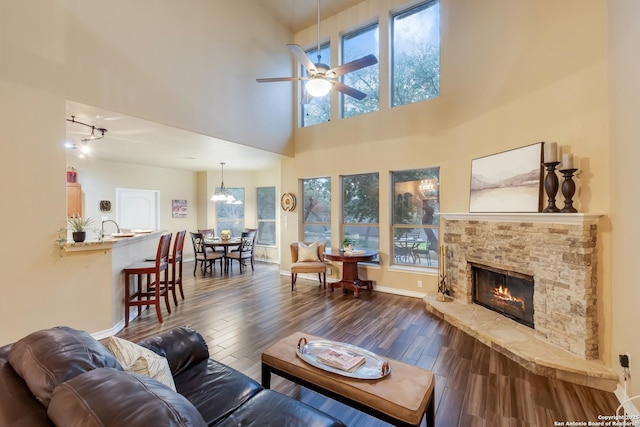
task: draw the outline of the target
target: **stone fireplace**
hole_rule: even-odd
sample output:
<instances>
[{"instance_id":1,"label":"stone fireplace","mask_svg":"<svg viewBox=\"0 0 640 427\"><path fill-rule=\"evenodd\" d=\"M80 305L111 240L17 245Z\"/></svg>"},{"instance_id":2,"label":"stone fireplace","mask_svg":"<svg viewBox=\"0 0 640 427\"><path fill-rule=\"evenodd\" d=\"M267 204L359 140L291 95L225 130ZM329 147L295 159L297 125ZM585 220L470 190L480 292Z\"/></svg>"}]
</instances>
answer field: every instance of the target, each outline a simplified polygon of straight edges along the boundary
<instances>
[{"instance_id":1,"label":"stone fireplace","mask_svg":"<svg viewBox=\"0 0 640 427\"><path fill-rule=\"evenodd\" d=\"M470 304L474 303L474 266L484 266L488 271L505 272L516 272L515 277L531 279L533 290L531 297L532 309L530 326L535 336L587 360L599 359L596 297L597 275L597 215L579 214L443 214L443 241L447 248L448 284L454 299ZM516 309L519 303L513 302L510 307Z\"/></svg>"}]
</instances>

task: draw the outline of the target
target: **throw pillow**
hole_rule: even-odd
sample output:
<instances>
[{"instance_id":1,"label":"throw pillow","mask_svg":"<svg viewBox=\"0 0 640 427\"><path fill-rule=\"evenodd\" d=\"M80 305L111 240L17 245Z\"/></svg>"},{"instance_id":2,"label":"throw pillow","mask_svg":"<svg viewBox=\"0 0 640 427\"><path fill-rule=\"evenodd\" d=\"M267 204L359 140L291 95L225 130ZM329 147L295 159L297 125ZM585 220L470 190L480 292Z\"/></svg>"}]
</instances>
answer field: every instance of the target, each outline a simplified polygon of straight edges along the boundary
<instances>
[{"instance_id":1,"label":"throw pillow","mask_svg":"<svg viewBox=\"0 0 640 427\"><path fill-rule=\"evenodd\" d=\"M132 372L153 378L169 387L176 392L175 384L166 358L159 355L148 349L126 340L114 336L110 336L107 346L126 371Z\"/></svg>"},{"instance_id":2,"label":"throw pillow","mask_svg":"<svg viewBox=\"0 0 640 427\"><path fill-rule=\"evenodd\" d=\"M58 385L85 372L104 367L122 369L115 357L108 349L86 332L68 327L56 327L34 332L21 339L12 345L8 357L10 365L23 379L33 394L46 407L50 404L51 394Z\"/></svg>"},{"instance_id":3,"label":"throw pillow","mask_svg":"<svg viewBox=\"0 0 640 427\"><path fill-rule=\"evenodd\" d=\"M318 250L317 241L307 245L303 242L299 242L298 247L298 262L319 262L318 254Z\"/></svg>"}]
</instances>

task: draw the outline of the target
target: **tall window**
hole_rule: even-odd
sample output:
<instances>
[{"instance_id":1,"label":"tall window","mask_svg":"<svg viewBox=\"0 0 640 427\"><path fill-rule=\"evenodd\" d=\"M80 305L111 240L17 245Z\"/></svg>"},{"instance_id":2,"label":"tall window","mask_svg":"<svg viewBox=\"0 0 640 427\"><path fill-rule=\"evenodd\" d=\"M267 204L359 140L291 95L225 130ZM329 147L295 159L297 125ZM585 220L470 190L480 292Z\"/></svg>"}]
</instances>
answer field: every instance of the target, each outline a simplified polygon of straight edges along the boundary
<instances>
[{"instance_id":1,"label":"tall window","mask_svg":"<svg viewBox=\"0 0 640 427\"><path fill-rule=\"evenodd\" d=\"M366 98L360 101L348 95L341 94L342 102L342 117L348 117L379 110L379 65L375 64L346 74L342 78L342 82L346 85L354 88L366 94ZM379 55L379 46L378 25L377 23L347 34L342 37L342 65L357 59L361 58L369 54L374 54L377 58Z\"/></svg>"},{"instance_id":2,"label":"tall window","mask_svg":"<svg viewBox=\"0 0 640 427\"><path fill-rule=\"evenodd\" d=\"M355 248L368 248L379 250L379 173L370 173L368 174L351 175L342 177L343 195L343 201L342 238L351 240Z\"/></svg>"},{"instance_id":3,"label":"tall window","mask_svg":"<svg viewBox=\"0 0 640 427\"><path fill-rule=\"evenodd\" d=\"M302 95L301 104L301 126L304 127L326 122L330 120L331 115L330 106L330 93L322 97L315 97L307 96L304 86L307 81L303 80L300 87ZM307 55L315 65L319 62L331 68L330 63L330 43L320 44L320 52L318 53L317 47L306 51ZM301 66L301 75L307 77L308 74L305 68Z\"/></svg>"},{"instance_id":4,"label":"tall window","mask_svg":"<svg viewBox=\"0 0 640 427\"><path fill-rule=\"evenodd\" d=\"M392 106L398 106L433 98L439 96L440 90L440 8L438 0L431 0L392 16Z\"/></svg>"},{"instance_id":5,"label":"tall window","mask_svg":"<svg viewBox=\"0 0 640 427\"><path fill-rule=\"evenodd\" d=\"M244 200L245 202L244 188L227 188L225 189L236 198L236 202L228 203L224 201L216 201L216 208L217 236L219 236L222 230L231 230L233 236L240 236L244 228ZM220 189L216 187L216 192L220 192Z\"/></svg>"},{"instance_id":6,"label":"tall window","mask_svg":"<svg viewBox=\"0 0 640 427\"><path fill-rule=\"evenodd\" d=\"M275 246L276 242L276 191L274 186L268 187L259 187L256 189L257 223L258 228L257 239L257 244L267 246Z\"/></svg>"},{"instance_id":7,"label":"tall window","mask_svg":"<svg viewBox=\"0 0 640 427\"><path fill-rule=\"evenodd\" d=\"M302 232L304 241L316 241L326 243L328 248L331 244L331 180L329 177L302 179L302 189L301 204L302 214L301 218L302 224Z\"/></svg>"},{"instance_id":8,"label":"tall window","mask_svg":"<svg viewBox=\"0 0 640 427\"><path fill-rule=\"evenodd\" d=\"M418 169L392 172L393 216L392 232L393 240L393 263L399 265L407 265L419 267L437 267L438 263L439 200L439 166L434 168Z\"/></svg>"}]
</instances>

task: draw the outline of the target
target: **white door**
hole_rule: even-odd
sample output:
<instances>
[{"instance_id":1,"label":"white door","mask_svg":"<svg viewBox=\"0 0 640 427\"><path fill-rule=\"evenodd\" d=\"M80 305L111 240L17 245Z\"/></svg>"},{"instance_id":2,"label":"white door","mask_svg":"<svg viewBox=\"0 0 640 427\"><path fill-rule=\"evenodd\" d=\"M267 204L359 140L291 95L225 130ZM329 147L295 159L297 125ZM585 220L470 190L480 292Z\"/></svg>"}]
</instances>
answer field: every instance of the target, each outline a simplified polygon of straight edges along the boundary
<instances>
[{"instance_id":1,"label":"white door","mask_svg":"<svg viewBox=\"0 0 640 427\"><path fill-rule=\"evenodd\" d=\"M160 228L159 219L159 196L160 194L158 190L151 190L116 188L116 221L122 229L148 229L157 230Z\"/></svg>"}]
</instances>

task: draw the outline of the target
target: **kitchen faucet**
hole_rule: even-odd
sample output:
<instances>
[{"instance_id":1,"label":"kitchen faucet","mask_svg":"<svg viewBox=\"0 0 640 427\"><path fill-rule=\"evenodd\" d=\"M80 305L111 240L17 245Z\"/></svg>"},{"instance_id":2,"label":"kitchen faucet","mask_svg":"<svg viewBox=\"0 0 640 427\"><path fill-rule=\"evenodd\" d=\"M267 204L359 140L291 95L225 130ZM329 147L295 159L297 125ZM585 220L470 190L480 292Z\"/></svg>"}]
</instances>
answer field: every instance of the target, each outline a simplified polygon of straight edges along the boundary
<instances>
[{"instance_id":1,"label":"kitchen faucet","mask_svg":"<svg viewBox=\"0 0 640 427\"><path fill-rule=\"evenodd\" d=\"M101 238L104 238L104 224L107 222L111 222L115 225L117 229L117 233L120 233L121 231L119 225L113 220L103 220L101 226Z\"/></svg>"}]
</instances>

